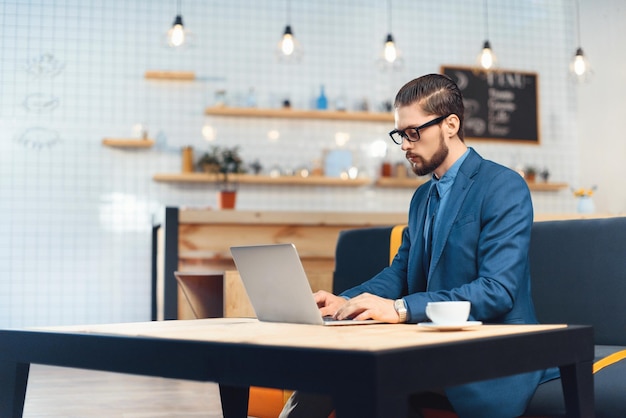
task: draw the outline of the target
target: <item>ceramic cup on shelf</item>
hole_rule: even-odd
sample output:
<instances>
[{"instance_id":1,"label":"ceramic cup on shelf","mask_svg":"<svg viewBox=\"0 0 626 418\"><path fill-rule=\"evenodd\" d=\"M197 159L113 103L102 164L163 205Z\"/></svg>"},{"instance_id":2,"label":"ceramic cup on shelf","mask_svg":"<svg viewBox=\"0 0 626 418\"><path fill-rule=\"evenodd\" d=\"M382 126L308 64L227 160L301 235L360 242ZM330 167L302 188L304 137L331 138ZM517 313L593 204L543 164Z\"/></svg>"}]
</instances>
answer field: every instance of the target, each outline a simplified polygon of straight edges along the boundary
<instances>
[{"instance_id":1,"label":"ceramic cup on shelf","mask_svg":"<svg viewBox=\"0 0 626 418\"><path fill-rule=\"evenodd\" d=\"M466 322L469 317L471 305L470 301L442 301L440 302L429 302L426 307L426 314L433 323L440 325L458 324Z\"/></svg>"}]
</instances>

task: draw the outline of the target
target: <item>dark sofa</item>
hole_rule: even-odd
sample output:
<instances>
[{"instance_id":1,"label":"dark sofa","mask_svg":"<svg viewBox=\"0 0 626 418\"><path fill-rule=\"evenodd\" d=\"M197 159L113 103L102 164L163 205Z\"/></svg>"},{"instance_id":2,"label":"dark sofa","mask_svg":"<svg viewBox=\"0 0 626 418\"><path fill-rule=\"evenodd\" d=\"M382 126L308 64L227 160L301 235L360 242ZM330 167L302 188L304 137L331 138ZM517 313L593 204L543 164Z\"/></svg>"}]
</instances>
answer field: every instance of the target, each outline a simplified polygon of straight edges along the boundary
<instances>
[{"instance_id":1,"label":"dark sofa","mask_svg":"<svg viewBox=\"0 0 626 418\"><path fill-rule=\"evenodd\" d=\"M594 377L596 412L596 418L626 418L626 359L626 327L626 216L613 218L536 222L533 226L530 251L530 260L533 297L538 318L541 323L563 323L593 325L596 345L596 361ZM556 416L565 414L560 379L540 385L528 409L528 415Z\"/></svg>"},{"instance_id":2,"label":"dark sofa","mask_svg":"<svg viewBox=\"0 0 626 418\"><path fill-rule=\"evenodd\" d=\"M560 323L593 325L596 345L596 361L594 377L596 410L596 418L626 418L626 358L626 318L626 216L613 218L534 222L529 255L531 270L533 297L538 318L541 323ZM336 252L336 265L333 284L334 292L338 293L367 279L389 263L390 239L394 227L373 228L343 231L339 236ZM540 385L528 409L526 416L543 417L564 415L564 404L560 378Z\"/></svg>"}]
</instances>

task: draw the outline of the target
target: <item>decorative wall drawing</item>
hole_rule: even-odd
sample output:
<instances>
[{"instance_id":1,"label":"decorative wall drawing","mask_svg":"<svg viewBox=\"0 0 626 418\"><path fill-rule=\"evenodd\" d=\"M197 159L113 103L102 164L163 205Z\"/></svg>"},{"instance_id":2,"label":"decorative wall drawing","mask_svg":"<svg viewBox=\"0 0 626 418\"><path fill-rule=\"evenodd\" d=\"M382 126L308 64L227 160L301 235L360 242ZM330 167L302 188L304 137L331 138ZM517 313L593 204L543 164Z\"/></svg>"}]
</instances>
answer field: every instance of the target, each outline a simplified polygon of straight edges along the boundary
<instances>
[{"instance_id":1,"label":"decorative wall drawing","mask_svg":"<svg viewBox=\"0 0 626 418\"><path fill-rule=\"evenodd\" d=\"M17 141L29 148L41 149L45 148L49 148L59 142L60 138L60 134L55 130L43 127L29 127L17 137Z\"/></svg>"},{"instance_id":2,"label":"decorative wall drawing","mask_svg":"<svg viewBox=\"0 0 626 418\"><path fill-rule=\"evenodd\" d=\"M61 73L65 67L65 63L55 57L52 53L46 52L27 60L24 67L26 73L34 79L52 79ZM27 147L38 149L50 148L59 142L60 136L59 132L53 129L41 126L31 126L17 136L17 141ZM22 106L30 113L40 115L53 112L60 104L60 99L52 94L39 92L29 94L23 99Z\"/></svg>"},{"instance_id":3,"label":"decorative wall drawing","mask_svg":"<svg viewBox=\"0 0 626 418\"><path fill-rule=\"evenodd\" d=\"M23 102L23 106L27 111L37 113L49 113L56 109L60 104L60 99L52 95L44 93L34 93L27 95Z\"/></svg>"},{"instance_id":4,"label":"decorative wall drawing","mask_svg":"<svg viewBox=\"0 0 626 418\"><path fill-rule=\"evenodd\" d=\"M62 72L66 64L59 60L51 53L44 53L32 58L27 61L25 67L25 71L30 75L36 78L40 78L47 77L51 78L56 76Z\"/></svg>"}]
</instances>

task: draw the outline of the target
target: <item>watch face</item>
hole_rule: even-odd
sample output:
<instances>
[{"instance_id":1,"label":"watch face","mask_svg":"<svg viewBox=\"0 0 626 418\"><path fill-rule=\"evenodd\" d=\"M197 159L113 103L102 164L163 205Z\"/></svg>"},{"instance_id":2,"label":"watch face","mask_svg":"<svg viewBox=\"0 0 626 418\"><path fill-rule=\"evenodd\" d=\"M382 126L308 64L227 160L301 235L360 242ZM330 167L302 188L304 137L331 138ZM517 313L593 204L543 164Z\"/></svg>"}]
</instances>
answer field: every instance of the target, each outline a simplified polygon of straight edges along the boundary
<instances>
[{"instance_id":1,"label":"watch face","mask_svg":"<svg viewBox=\"0 0 626 418\"><path fill-rule=\"evenodd\" d=\"M394 306L395 310L399 313L403 313L406 312L406 307L405 303L403 299L399 299L394 302Z\"/></svg>"},{"instance_id":2,"label":"watch face","mask_svg":"<svg viewBox=\"0 0 626 418\"><path fill-rule=\"evenodd\" d=\"M399 322L404 323L402 322L406 322L407 312L406 303L403 299L399 299L394 301L394 307L399 317Z\"/></svg>"}]
</instances>

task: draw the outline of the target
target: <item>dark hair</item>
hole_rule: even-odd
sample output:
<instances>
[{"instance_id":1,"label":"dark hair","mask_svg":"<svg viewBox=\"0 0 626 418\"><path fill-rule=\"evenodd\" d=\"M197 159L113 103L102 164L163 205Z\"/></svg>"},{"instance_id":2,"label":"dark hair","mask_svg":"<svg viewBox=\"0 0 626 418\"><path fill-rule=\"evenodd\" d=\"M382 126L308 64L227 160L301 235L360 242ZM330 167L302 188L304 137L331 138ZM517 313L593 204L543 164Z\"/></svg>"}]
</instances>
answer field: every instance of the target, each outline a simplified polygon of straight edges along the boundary
<instances>
[{"instance_id":1,"label":"dark hair","mask_svg":"<svg viewBox=\"0 0 626 418\"><path fill-rule=\"evenodd\" d=\"M464 109L462 94L454 81L446 75L436 74L428 74L415 79L405 84L399 91L396 96L394 106L397 108L402 106L406 106L418 103L422 110L429 114L444 116L450 114L454 114L458 116L460 123L458 135L462 142L464 139L463 127Z\"/></svg>"}]
</instances>

